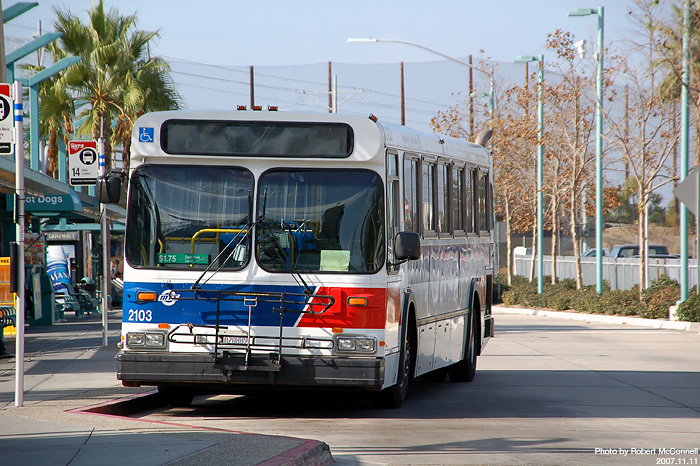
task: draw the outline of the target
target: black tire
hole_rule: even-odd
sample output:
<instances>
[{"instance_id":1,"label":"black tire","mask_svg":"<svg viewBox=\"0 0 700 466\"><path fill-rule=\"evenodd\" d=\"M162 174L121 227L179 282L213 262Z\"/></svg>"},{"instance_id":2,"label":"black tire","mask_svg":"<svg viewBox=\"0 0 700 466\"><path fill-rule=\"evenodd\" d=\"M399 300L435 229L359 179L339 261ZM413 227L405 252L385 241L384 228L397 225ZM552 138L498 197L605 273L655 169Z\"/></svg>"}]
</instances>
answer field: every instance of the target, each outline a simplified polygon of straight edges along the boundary
<instances>
[{"instance_id":1,"label":"black tire","mask_svg":"<svg viewBox=\"0 0 700 466\"><path fill-rule=\"evenodd\" d=\"M375 405L380 408L391 409L399 408L407 397L408 387L414 365L414 353L415 342L413 336L413 332L409 332L407 323L404 327L404 332L403 345L399 361L399 370L398 379L396 384L383 390L375 395Z\"/></svg>"},{"instance_id":2,"label":"black tire","mask_svg":"<svg viewBox=\"0 0 700 466\"><path fill-rule=\"evenodd\" d=\"M194 390L182 387L166 386L158 386L158 392L159 394L167 404L173 407L189 407L193 401L194 395Z\"/></svg>"},{"instance_id":3,"label":"black tire","mask_svg":"<svg viewBox=\"0 0 700 466\"><path fill-rule=\"evenodd\" d=\"M464 359L461 361L448 367L448 371L451 381L456 382L472 382L476 373L477 357L475 332L476 326L477 313L473 312L468 326L468 330L466 352ZM477 308L478 304L474 307Z\"/></svg>"}]
</instances>

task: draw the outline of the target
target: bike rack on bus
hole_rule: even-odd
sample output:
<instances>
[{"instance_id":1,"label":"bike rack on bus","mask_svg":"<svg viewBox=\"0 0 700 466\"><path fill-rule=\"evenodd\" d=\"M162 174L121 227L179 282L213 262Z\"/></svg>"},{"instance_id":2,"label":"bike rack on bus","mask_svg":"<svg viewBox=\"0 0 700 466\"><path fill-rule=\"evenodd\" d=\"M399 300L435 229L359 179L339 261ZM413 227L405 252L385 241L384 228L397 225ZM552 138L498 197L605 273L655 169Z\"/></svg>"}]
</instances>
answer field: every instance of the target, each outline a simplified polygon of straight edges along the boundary
<instances>
[{"instance_id":1,"label":"bike rack on bus","mask_svg":"<svg viewBox=\"0 0 700 466\"><path fill-rule=\"evenodd\" d=\"M214 351L215 359L214 366L226 372L231 371L251 371L278 372L281 368L281 362L284 347L298 347L294 345L284 346L284 315L289 313L313 315L325 313L336 302L333 296L310 293L261 292L222 290L183 289L170 291L178 296L178 300L204 300L209 301L216 300L216 325L195 325L191 323L176 326L168 335L168 341L175 343L190 343L177 339L183 335L176 332L184 326L188 328L189 334L193 335L192 344L197 344L197 335L193 332L196 327L214 329ZM252 358L253 349L251 332L253 308L262 303L273 304L272 311L280 313L279 340L276 353L269 353L269 359ZM248 329L245 343L223 343L220 331L227 328L221 325L221 302L241 303L248 308ZM225 349L218 351L223 347L245 349L243 361L237 355Z\"/></svg>"}]
</instances>

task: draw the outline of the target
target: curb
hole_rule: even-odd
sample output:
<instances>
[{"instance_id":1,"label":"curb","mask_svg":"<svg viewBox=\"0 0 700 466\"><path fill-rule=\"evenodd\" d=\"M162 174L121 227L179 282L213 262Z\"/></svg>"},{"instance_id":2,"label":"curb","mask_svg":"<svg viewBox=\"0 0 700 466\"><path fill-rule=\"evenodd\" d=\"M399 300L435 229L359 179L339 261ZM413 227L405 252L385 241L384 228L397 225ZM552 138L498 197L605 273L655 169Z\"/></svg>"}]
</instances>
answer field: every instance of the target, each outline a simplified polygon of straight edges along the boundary
<instances>
[{"instance_id":1,"label":"curb","mask_svg":"<svg viewBox=\"0 0 700 466\"><path fill-rule=\"evenodd\" d=\"M332 458L329 446L322 442L314 440L309 440L300 445L274 457L255 466L323 466L331 464L334 462Z\"/></svg>"},{"instance_id":2,"label":"curb","mask_svg":"<svg viewBox=\"0 0 700 466\"><path fill-rule=\"evenodd\" d=\"M695 332L700 334L700 323L696 322L691 322L671 321L660 319L647 319L629 316L612 316L597 314L588 314L542 309L515 307L508 307L500 305L493 305L493 311L508 314L530 315L535 316L594 322L618 324L651 328L662 329L686 331Z\"/></svg>"},{"instance_id":3,"label":"curb","mask_svg":"<svg viewBox=\"0 0 700 466\"><path fill-rule=\"evenodd\" d=\"M315 440L295 439L304 443L255 465L258 466L325 466L334 463L329 446L323 442ZM153 403L159 396L156 389L141 393L127 396L93 405L66 410L69 413L98 415L114 417L128 417L133 413L153 408ZM278 437L260 434L241 432L235 432L244 435L250 435L262 437ZM197 427L185 424L164 422L163 424L168 424L197 429ZM225 429L202 428L200 429L233 432ZM137 419L132 419L137 421L150 422Z\"/></svg>"}]
</instances>

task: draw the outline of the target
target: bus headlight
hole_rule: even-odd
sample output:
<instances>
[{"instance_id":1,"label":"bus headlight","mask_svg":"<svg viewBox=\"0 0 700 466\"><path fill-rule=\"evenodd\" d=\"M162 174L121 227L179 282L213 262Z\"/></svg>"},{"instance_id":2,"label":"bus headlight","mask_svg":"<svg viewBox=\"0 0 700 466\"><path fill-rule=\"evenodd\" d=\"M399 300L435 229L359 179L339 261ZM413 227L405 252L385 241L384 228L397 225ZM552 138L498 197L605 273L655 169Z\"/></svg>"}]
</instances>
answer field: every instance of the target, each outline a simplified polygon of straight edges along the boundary
<instances>
[{"instance_id":1,"label":"bus headlight","mask_svg":"<svg viewBox=\"0 0 700 466\"><path fill-rule=\"evenodd\" d=\"M354 353L371 354L376 351L376 339L371 337L357 336L336 336L336 351L342 353Z\"/></svg>"},{"instance_id":2,"label":"bus headlight","mask_svg":"<svg viewBox=\"0 0 700 466\"><path fill-rule=\"evenodd\" d=\"M165 348L165 334L161 332L131 332L126 334L126 343L129 348Z\"/></svg>"}]
</instances>

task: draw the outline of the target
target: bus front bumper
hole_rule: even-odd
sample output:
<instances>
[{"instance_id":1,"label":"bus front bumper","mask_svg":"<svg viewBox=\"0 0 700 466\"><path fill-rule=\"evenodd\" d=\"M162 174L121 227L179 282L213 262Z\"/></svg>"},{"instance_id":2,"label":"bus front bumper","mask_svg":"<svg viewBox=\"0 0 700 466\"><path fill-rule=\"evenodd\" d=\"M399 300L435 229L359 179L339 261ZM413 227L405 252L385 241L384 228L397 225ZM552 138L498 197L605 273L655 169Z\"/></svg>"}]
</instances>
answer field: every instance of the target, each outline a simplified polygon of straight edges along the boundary
<instances>
[{"instance_id":1,"label":"bus front bumper","mask_svg":"<svg viewBox=\"0 0 700 466\"><path fill-rule=\"evenodd\" d=\"M369 390L380 390L384 381L384 360L380 358L364 357L312 357L283 355L279 363L261 358L250 358L247 364L243 356L233 357L215 362L214 354L134 352L129 351L118 354L117 378L128 386L178 384L219 386L270 385L283 385L357 388Z\"/></svg>"}]
</instances>

